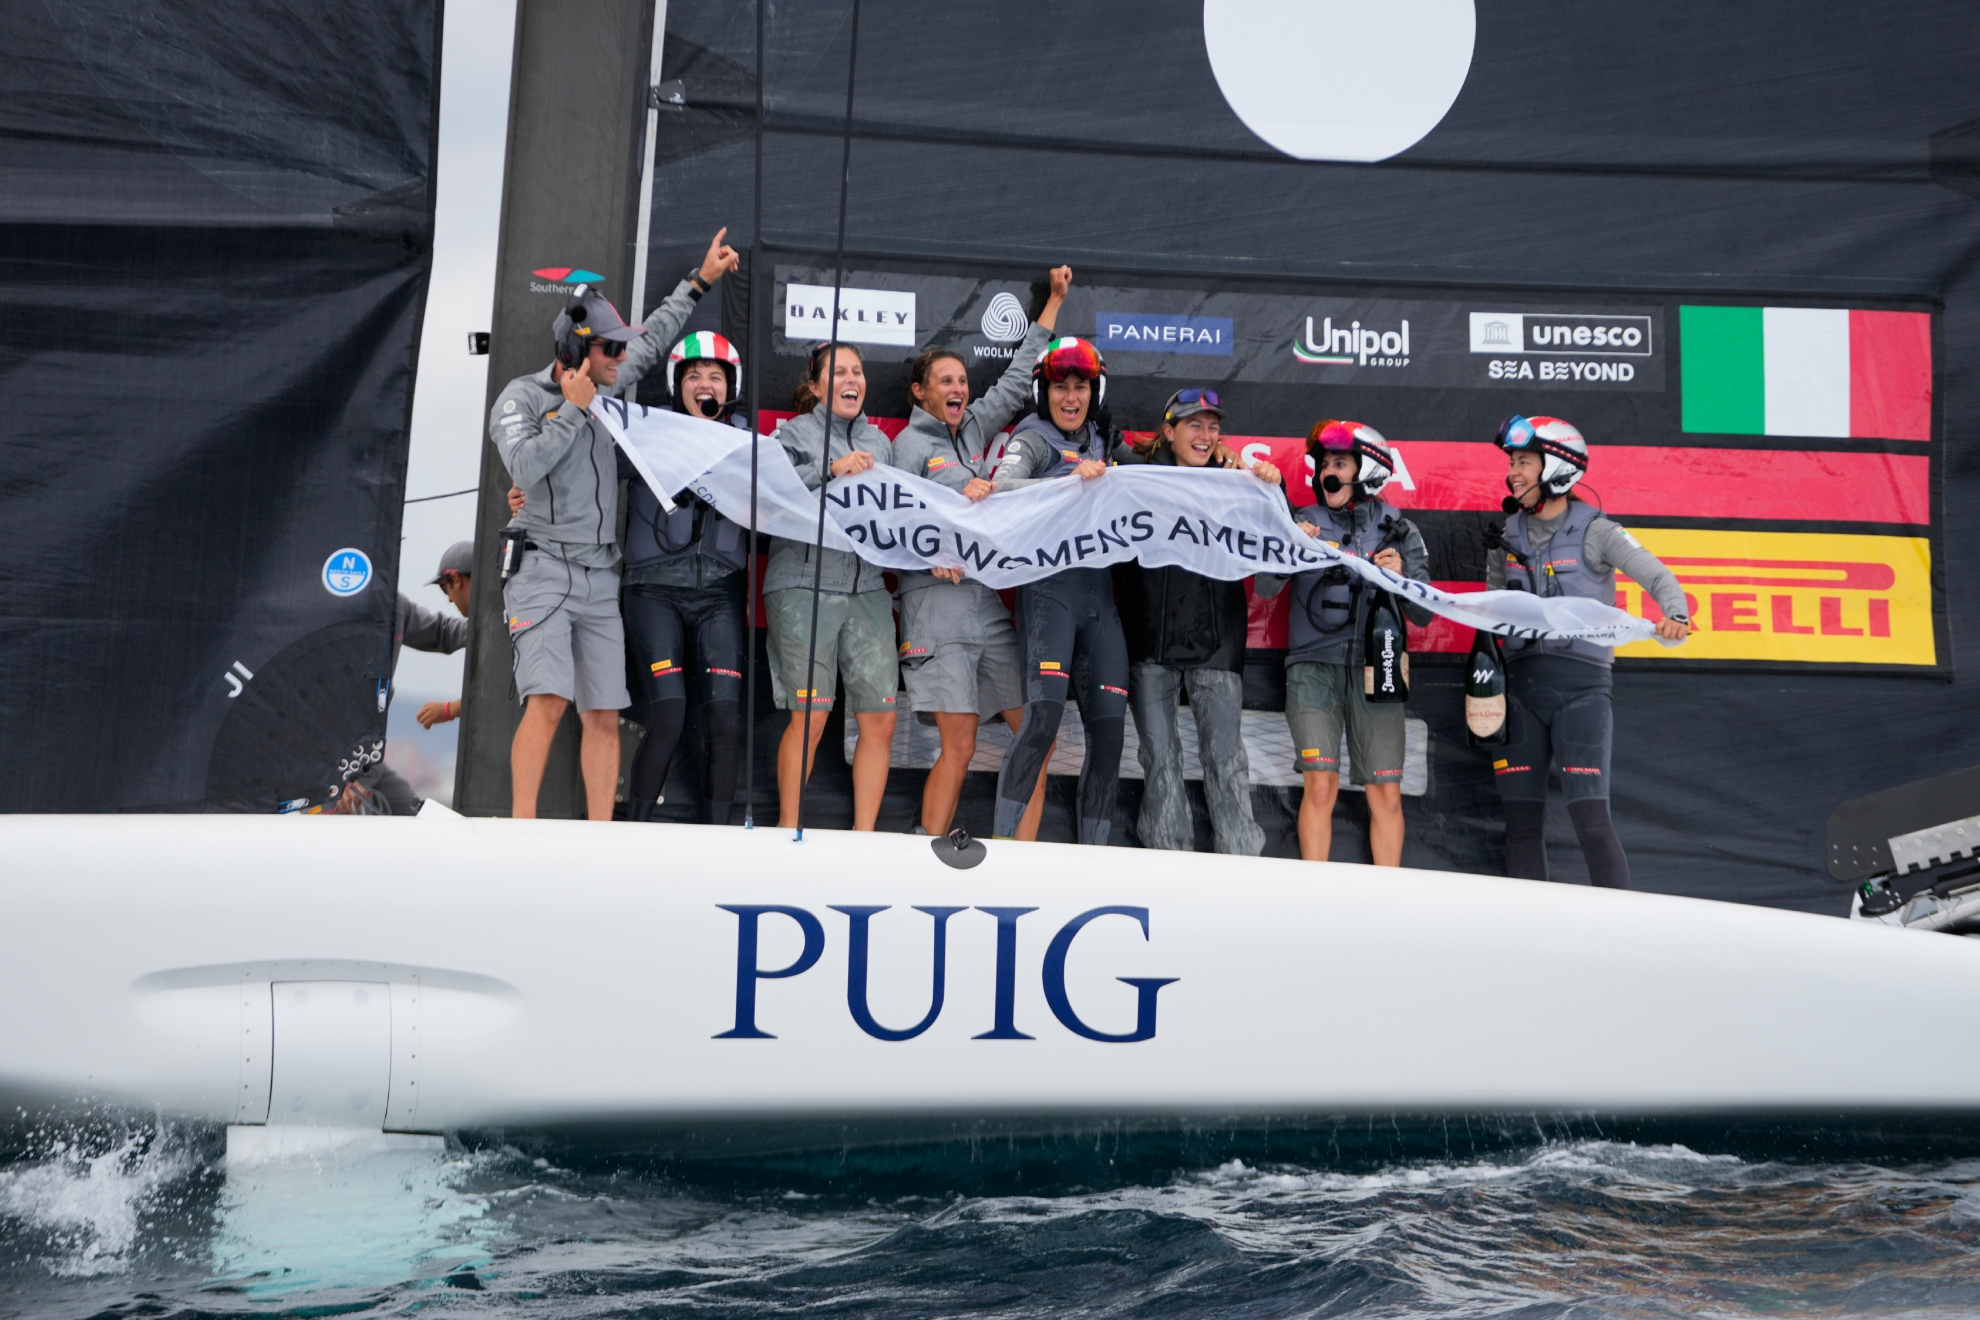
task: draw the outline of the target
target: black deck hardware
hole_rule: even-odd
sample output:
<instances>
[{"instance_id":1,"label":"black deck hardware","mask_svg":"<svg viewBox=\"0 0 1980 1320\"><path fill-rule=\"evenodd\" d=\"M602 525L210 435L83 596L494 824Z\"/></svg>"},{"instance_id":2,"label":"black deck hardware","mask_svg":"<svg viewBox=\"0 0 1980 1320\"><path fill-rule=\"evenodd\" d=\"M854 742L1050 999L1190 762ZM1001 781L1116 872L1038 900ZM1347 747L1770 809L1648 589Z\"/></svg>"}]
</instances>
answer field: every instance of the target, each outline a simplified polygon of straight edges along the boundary
<instances>
[{"instance_id":1,"label":"black deck hardware","mask_svg":"<svg viewBox=\"0 0 1980 1320\"><path fill-rule=\"evenodd\" d=\"M986 845L961 829L954 829L946 835L931 840L931 849L944 864L957 869L970 869L981 863L987 855Z\"/></svg>"}]
</instances>

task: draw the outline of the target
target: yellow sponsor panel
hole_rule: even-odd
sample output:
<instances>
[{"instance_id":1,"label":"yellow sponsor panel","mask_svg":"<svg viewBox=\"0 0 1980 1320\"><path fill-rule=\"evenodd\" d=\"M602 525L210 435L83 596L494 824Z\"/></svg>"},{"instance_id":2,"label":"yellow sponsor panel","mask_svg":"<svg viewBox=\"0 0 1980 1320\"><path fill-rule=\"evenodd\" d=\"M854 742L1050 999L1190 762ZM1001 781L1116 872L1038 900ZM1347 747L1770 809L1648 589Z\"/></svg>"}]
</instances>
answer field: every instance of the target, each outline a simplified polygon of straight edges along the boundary
<instances>
[{"instance_id":1,"label":"yellow sponsor panel","mask_svg":"<svg viewBox=\"0 0 1980 1320\"><path fill-rule=\"evenodd\" d=\"M1665 648L1652 641L1618 648L1620 656L1656 659L1688 659L1929 666L1936 663L1932 610L1930 546L1925 538L1685 529L1632 529L1637 539L1671 569L1684 589L1696 630L1681 648ZM1618 574L1618 607L1655 620L1662 616L1640 585Z\"/></svg>"}]
</instances>

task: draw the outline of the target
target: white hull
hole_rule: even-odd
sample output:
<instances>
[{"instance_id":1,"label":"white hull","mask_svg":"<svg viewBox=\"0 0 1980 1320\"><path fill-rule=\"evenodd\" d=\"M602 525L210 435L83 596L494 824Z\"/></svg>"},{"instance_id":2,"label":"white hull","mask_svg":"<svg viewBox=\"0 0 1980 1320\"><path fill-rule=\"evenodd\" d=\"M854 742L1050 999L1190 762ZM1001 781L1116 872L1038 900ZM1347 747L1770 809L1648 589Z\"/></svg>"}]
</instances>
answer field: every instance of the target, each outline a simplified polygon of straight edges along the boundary
<instances>
[{"instance_id":1,"label":"white hull","mask_svg":"<svg viewBox=\"0 0 1980 1320\"><path fill-rule=\"evenodd\" d=\"M1209 1115L1516 1109L1683 1113L1749 1108L1980 1109L1980 1059L1946 1024L1980 999L1980 942L1738 905L1454 874L1054 845L992 844L981 867L949 869L921 838L818 831L796 845L785 831L460 819L0 817L0 1093L135 1104L232 1124L317 1123L429 1133L464 1126L631 1119ZM799 975L759 979L738 973L740 915L721 905L803 908L824 938L817 962ZM848 976L854 917L833 906L887 907L870 918L869 1018L882 1032L909 1029L930 1011L934 918L914 907L949 907L943 1008L912 1040L879 1039L856 1022ZM798 918L764 913L755 967L776 971L798 960L805 943ZM999 920L982 908L1020 908L1009 971L999 976ZM739 981L754 988L756 1038L736 1038ZM1147 909L1147 938L1135 916L1110 913L1066 935L1078 915L1107 907ZM976 1039L997 1026L1000 979L1017 1039ZM1054 937L1063 943L1063 993L1054 1005Z\"/></svg>"}]
</instances>

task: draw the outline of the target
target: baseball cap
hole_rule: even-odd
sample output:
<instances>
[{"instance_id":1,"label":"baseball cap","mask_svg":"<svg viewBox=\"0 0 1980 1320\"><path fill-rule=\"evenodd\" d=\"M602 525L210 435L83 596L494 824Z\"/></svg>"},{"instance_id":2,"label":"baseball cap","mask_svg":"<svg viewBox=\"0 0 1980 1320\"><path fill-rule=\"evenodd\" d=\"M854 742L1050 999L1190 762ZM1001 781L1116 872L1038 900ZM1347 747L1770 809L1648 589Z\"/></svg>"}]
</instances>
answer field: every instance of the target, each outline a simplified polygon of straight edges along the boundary
<instances>
[{"instance_id":1,"label":"baseball cap","mask_svg":"<svg viewBox=\"0 0 1980 1320\"><path fill-rule=\"evenodd\" d=\"M471 577L474 551L474 543L468 539L453 544L442 555L434 578L426 585L437 585L445 574L452 572Z\"/></svg>"},{"instance_id":2,"label":"baseball cap","mask_svg":"<svg viewBox=\"0 0 1980 1320\"><path fill-rule=\"evenodd\" d=\"M1166 403L1164 411L1164 423L1173 423L1202 412L1211 412L1221 419L1227 418L1226 412L1222 409L1220 397L1215 390L1202 388L1187 388L1174 393Z\"/></svg>"},{"instance_id":3,"label":"baseball cap","mask_svg":"<svg viewBox=\"0 0 1980 1320\"><path fill-rule=\"evenodd\" d=\"M628 326L610 301L597 294L587 294L575 304L567 304L553 323L553 336L560 341L575 329L586 337L610 341L627 342L645 333L642 327ZM571 315L573 305L582 308L582 316Z\"/></svg>"}]
</instances>

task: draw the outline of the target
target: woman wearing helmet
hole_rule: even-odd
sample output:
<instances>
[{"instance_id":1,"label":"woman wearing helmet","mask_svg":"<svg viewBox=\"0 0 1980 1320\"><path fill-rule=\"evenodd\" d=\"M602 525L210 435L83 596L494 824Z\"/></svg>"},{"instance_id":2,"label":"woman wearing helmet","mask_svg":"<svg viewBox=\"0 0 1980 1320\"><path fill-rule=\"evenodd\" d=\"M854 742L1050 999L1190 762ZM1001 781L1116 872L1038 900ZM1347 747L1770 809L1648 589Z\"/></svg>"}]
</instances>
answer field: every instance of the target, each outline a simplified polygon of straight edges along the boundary
<instances>
[{"instance_id":1,"label":"woman wearing helmet","mask_svg":"<svg viewBox=\"0 0 1980 1320\"><path fill-rule=\"evenodd\" d=\"M1215 851L1256 857L1266 840L1252 813L1248 759L1242 735L1243 670L1247 631L1247 605L1243 581L1213 579L1175 565L1153 568L1132 560L1111 569L1131 662L1130 698L1144 782L1136 832L1143 847L1193 851L1195 830L1184 785L1178 697L1185 691L1195 725ZM1220 431L1226 415L1216 390L1191 387L1174 393L1165 404L1161 428L1143 445L1119 444L1114 453L1119 465L1150 464L1179 470L1246 469L1268 484L1278 485L1281 473L1270 463L1247 464L1223 446Z\"/></svg>"},{"instance_id":2,"label":"woman wearing helmet","mask_svg":"<svg viewBox=\"0 0 1980 1320\"><path fill-rule=\"evenodd\" d=\"M1128 677L1127 651L1107 569L1074 567L1019 587L1016 599L1016 629L1023 658L1025 703L1021 727L1000 772L995 807L994 835L1011 839L1017 830L1059 730L1066 696L1076 685L1086 740L1079 790L1078 842L1104 846L1110 837L1123 747ZM998 493L1060 478L1098 479L1107 471L1107 439L1096 419L1105 402L1105 366L1096 348L1084 339L1064 336L1047 344L1032 373L1032 413L1016 425L991 484Z\"/></svg>"},{"instance_id":3,"label":"woman wearing helmet","mask_svg":"<svg viewBox=\"0 0 1980 1320\"><path fill-rule=\"evenodd\" d=\"M646 733L632 759L627 790L629 820L650 820L662 797L669 769L685 725L690 673L698 693L708 749L702 780L703 817L709 824L729 824L737 785L743 728L742 697L745 633L740 612L748 546L745 531L684 490L669 513L644 481L633 481L628 502L622 606L633 663L635 692ZM742 367L740 356L727 338L708 330L689 334L673 347L666 364L673 410L747 429L747 420L737 413Z\"/></svg>"},{"instance_id":4,"label":"woman wearing helmet","mask_svg":"<svg viewBox=\"0 0 1980 1320\"><path fill-rule=\"evenodd\" d=\"M1548 771L1556 761L1574 828L1595 886L1628 888L1629 867L1610 815L1613 649L1582 641L1509 639L1506 643L1510 743L1498 748L1493 767L1505 810L1507 871L1514 878L1547 879L1543 831ZM1656 631L1667 640L1682 640L1690 631L1687 601L1673 574L1626 531L1570 492L1588 469L1588 448L1577 428L1557 418L1513 416L1500 426L1494 442L1509 454L1507 520L1502 534L1487 543L1486 586L1549 596L1579 596L1614 604L1616 571L1621 570L1655 598L1664 616Z\"/></svg>"},{"instance_id":5,"label":"woman wearing helmet","mask_svg":"<svg viewBox=\"0 0 1980 1320\"><path fill-rule=\"evenodd\" d=\"M1286 713L1304 786L1296 827L1302 859L1327 860L1331 845L1332 815L1339 788L1339 754L1345 734L1354 783L1363 787L1370 816L1369 841L1374 864L1400 867L1405 829L1401 801L1405 746L1404 705L1366 702L1358 652L1364 615L1375 589L1339 566L1296 574L1291 581ZM1310 430L1307 449L1314 462L1312 485L1317 504L1293 511L1301 531L1407 578L1428 582L1428 555L1418 529L1377 496L1395 470L1394 456L1382 434L1360 422L1324 420ZM1406 616L1421 627L1434 617L1422 607L1405 603Z\"/></svg>"},{"instance_id":6,"label":"woman wearing helmet","mask_svg":"<svg viewBox=\"0 0 1980 1320\"><path fill-rule=\"evenodd\" d=\"M941 750L924 788L920 826L928 835L948 832L975 748L979 724L1001 716L1014 733L1021 725L1022 667L1011 617L997 593L957 568L899 573L900 657L904 682L917 717L938 726ZM916 403L907 425L894 440L894 465L975 498L989 494L1003 427L1028 402L1030 369L1051 336L1073 274L1064 265L1049 272L1049 298L1001 376L982 399L972 402L966 365L960 354L944 349L927 349L911 362L909 389ZM1043 806L1042 776L1015 837L1034 840Z\"/></svg>"}]
</instances>

